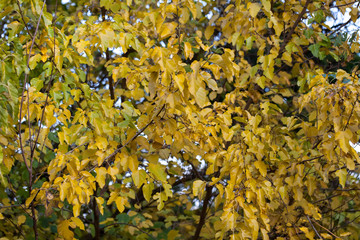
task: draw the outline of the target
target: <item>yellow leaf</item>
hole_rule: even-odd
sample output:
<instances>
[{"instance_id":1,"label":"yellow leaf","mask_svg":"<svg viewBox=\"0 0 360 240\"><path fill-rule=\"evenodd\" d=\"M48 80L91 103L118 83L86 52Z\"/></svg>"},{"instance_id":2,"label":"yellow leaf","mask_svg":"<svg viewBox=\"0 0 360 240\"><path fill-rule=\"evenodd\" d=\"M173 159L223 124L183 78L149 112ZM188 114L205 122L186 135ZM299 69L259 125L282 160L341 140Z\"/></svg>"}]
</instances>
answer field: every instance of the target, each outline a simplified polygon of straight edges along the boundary
<instances>
[{"instance_id":1,"label":"yellow leaf","mask_svg":"<svg viewBox=\"0 0 360 240\"><path fill-rule=\"evenodd\" d=\"M283 53L283 54L281 59L285 61L288 61L290 64L292 62L292 58L290 53L286 51Z\"/></svg>"},{"instance_id":2,"label":"yellow leaf","mask_svg":"<svg viewBox=\"0 0 360 240\"><path fill-rule=\"evenodd\" d=\"M164 191L167 197L172 197L173 195L173 193L171 189L173 187L169 184L163 184Z\"/></svg>"},{"instance_id":3,"label":"yellow leaf","mask_svg":"<svg viewBox=\"0 0 360 240\"><path fill-rule=\"evenodd\" d=\"M271 4L269 0L262 0L262 2L264 9L266 12L270 12L271 10Z\"/></svg>"},{"instance_id":4,"label":"yellow leaf","mask_svg":"<svg viewBox=\"0 0 360 240\"><path fill-rule=\"evenodd\" d=\"M57 227L58 232L60 236L61 236L66 240L72 240L74 236L74 233L70 230L69 229L70 222L67 220L63 220L65 221L60 222Z\"/></svg>"},{"instance_id":5,"label":"yellow leaf","mask_svg":"<svg viewBox=\"0 0 360 240\"><path fill-rule=\"evenodd\" d=\"M145 200L149 202L151 198L152 192L154 188L154 184L152 183L148 183L150 184L145 184L142 189L143 191L143 195L145 199Z\"/></svg>"},{"instance_id":6,"label":"yellow leaf","mask_svg":"<svg viewBox=\"0 0 360 240\"><path fill-rule=\"evenodd\" d=\"M347 129L346 131L339 131L335 133L335 139L338 140L340 147L345 153L348 153L351 147L349 143L349 139L351 139L353 134L352 134L351 130Z\"/></svg>"},{"instance_id":7,"label":"yellow leaf","mask_svg":"<svg viewBox=\"0 0 360 240\"><path fill-rule=\"evenodd\" d=\"M96 177L96 181L97 181L101 189L102 188L103 188L105 184L106 175L107 173L106 168L102 167L100 168L96 168L96 173L97 173Z\"/></svg>"},{"instance_id":8,"label":"yellow leaf","mask_svg":"<svg viewBox=\"0 0 360 240\"><path fill-rule=\"evenodd\" d=\"M283 97L282 97L279 95L274 95L276 96L272 97L272 101L275 102L275 103L281 105L279 104L284 104L284 100Z\"/></svg>"},{"instance_id":9,"label":"yellow leaf","mask_svg":"<svg viewBox=\"0 0 360 240\"><path fill-rule=\"evenodd\" d=\"M142 169L138 170L137 170L132 173L132 176L135 186L139 188L144 182L145 184L146 176L146 172Z\"/></svg>"},{"instance_id":10,"label":"yellow leaf","mask_svg":"<svg viewBox=\"0 0 360 240\"><path fill-rule=\"evenodd\" d=\"M112 30L113 29L108 27L104 29L98 35L101 41L101 43L103 51L106 51L109 47L113 47L116 37L115 32Z\"/></svg>"},{"instance_id":11,"label":"yellow leaf","mask_svg":"<svg viewBox=\"0 0 360 240\"><path fill-rule=\"evenodd\" d=\"M203 192L206 184L204 181L200 180L197 180L193 182L193 192L194 196L197 196Z\"/></svg>"},{"instance_id":12,"label":"yellow leaf","mask_svg":"<svg viewBox=\"0 0 360 240\"><path fill-rule=\"evenodd\" d=\"M265 163L261 161L259 161L259 160L255 162L254 165L259 171L262 176L265 177L267 174L267 167Z\"/></svg>"},{"instance_id":13,"label":"yellow leaf","mask_svg":"<svg viewBox=\"0 0 360 240\"><path fill-rule=\"evenodd\" d=\"M343 80L345 78L351 79L349 78L351 78L349 74L345 71L341 69L337 70L336 78L339 80Z\"/></svg>"},{"instance_id":14,"label":"yellow leaf","mask_svg":"<svg viewBox=\"0 0 360 240\"><path fill-rule=\"evenodd\" d=\"M115 202L118 209L121 214L125 209L125 204L127 203L127 199L125 197L119 196L118 196Z\"/></svg>"},{"instance_id":15,"label":"yellow leaf","mask_svg":"<svg viewBox=\"0 0 360 240\"><path fill-rule=\"evenodd\" d=\"M337 170L335 173L336 176L339 177L339 183L343 186L341 187L345 188L347 173L347 171L344 167L343 169Z\"/></svg>"},{"instance_id":16,"label":"yellow leaf","mask_svg":"<svg viewBox=\"0 0 360 240\"><path fill-rule=\"evenodd\" d=\"M164 201L168 200L167 199L166 194L164 192L161 192L157 193L154 195L154 199L157 199L158 204L157 209L160 211L164 206Z\"/></svg>"},{"instance_id":17,"label":"yellow leaf","mask_svg":"<svg viewBox=\"0 0 360 240\"><path fill-rule=\"evenodd\" d=\"M20 226L22 224L26 221L26 216L22 215L20 216L19 216L17 220L17 224Z\"/></svg>"},{"instance_id":18,"label":"yellow leaf","mask_svg":"<svg viewBox=\"0 0 360 240\"><path fill-rule=\"evenodd\" d=\"M213 91L217 91L218 90L218 86L216 81L213 79L210 78L206 80L208 87L212 89Z\"/></svg>"},{"instance_id":19,"label":"yellow leaf","mask_svg":"<svg viewBox=\"0 0 360 240\"><path fill-rule=\"evenodd\" d=\"M258 3L248 3L248 7L249 11L251 17L255 18L260 10L261 9L261 5Z\"/></svg>"},{"instance_id":20,"label":"yellow leaf","mask_svg":"<svg viewBox=\"0 0 360 240\"><path fill-rule=\"evenodd\" d=\"M90 43L89 41L86 41L82 39L81 40L75 43L74 44L74 45L77 49L78 53L82 53L84 50Z\"/></svg>"},{"instance_id":21,"label":"yellow leaf","mask_svg":"<svg viewBox=\"0 0 360 240\"><path fill-rule=\"evenodd\" d=\"M99 150L104 150L102 151L106 150L107 146L108 146L108 142L106 138L101 136L97 136L95 139L96 143L96 147L97 146Z\"/></svg>"},{"instance_id":22,"label":"yellow leaf","mask_svg":"<svg viewBox=\"0 0 360 240\"><path fill-rule=\"evenodd\" d=\"M74 217L76 217L80 215L81 206L80 203L76 202L73 206L73 213Z\"/></svg>"},{"instance_id":23,"label":"yellow leaf","mask_svg":"<svg viewBox=\"0 0 360 240\"><path fill-rule=\"evenodd\" d=\"M179 89L182 93L184 90L184 86L185 78L184 74L178 74L174 76L175 81L178 86Z\"/></svg>"},{"instance_id":24,"label":"yellow leaf","mask_svg":"<svg viewBox=\"0 0 360 240\"><path fill-rule=\"evenodd\" d=\"M107 173L111 176L114 181L116 180L116 176L119 172L119 168L115 167L109 167L107 171Z\"/></svg>"},{"instance_id":25,"label":"yellow leaf","mask_svg":"<svg viewBox=\"0 0 360 240\"><path fill-rule=\"evenodd\" d=\"M190 16L190 12L189 12L188 8L181 8L181 16L179 20L180 23L182 24L186 24L188 21Z\"/></svg>"},{"instance_id":26,"label":"yellow leaf","mask_svg":"<svg viewBox=\"0 0 360 240\"><path fill-rule=\"evenodd\" d=\"M351 19L354 23L358 20L359 12L358 14L359 10L359 9L358 7L354 7L350 12Z\"/></svg>"},{"instance_id":27,"label":"yellow leaf","mask_svg":"<svg viewBox=\"0 0 360 240\"><path fill-rule=\"evenodd\" d=\"M215 29L215 26L210 26L209 24L205 30L205 36L206 40L209 40L213 34Z\"/></svg>"},{"instance_id":28,"label":"yellow leaf","mask_svg":"<svg viewBox=\"0 0 360 240\"><path fill-rule=\"evenodd\" d=\"M71 219L74 224L75 222L76 226L78 226L81 230L85 230L83 222L78 218L76 217L72 217Z\"/></svg>"},{"instance_id":29,"label":"yellow leaf","mask_svg":"<svg viewBox=\"0 0 360 240\"><path fill-rule=\"evenodd\" d=\"M175 32L177 25L175 22L171 22L167 23L164 23L161 28L160 33L160 40L168 37L175 33Z\"/></svg>"},{"instance_id":30,"label":"yellow leaf","mask_svg":"<svg viewBox=\"0 0 360 240\"><path fill-rule=\"evenodd\" d=\"M316 186L316 182L314 178L315 177L312 177L310 176L306 183L307 185L308 192L310 196L312 196L315 190Z\"/></svg>"},{"instance_id":31,"label":"yellow leaf","mask_svg":"<svg viewBox=\"0 0 360 240\"><path fill-rule=\"evenodd\" d=\"M8 182L3 173L1 167L0 169L0 180L3 186L7 187L8 186Z\"/></svg>"},{"instance_id":32,"label":"yellow leaf","mask_svg":"<svg viewBox=\"0 0 360 240\"><path fill-rule=\"evenodd\" d=\"M148 170L154 175L156 179L162 181L162 182L166 182L167 175L164 170L162 166L158 164L155 164L149 163Z\"/></svg>"},{"instance_id":33,"label":"yellow leaf","mask_svg":"<svg viewBox=\"0 0 360 240\"><path fill-rule=\"evenodd\" d=\"M96 198L97 205L101 214L103 214L103 212L104 206L103 208L104 199L101 197L96 197L95 200Z\"/></svg>"},{"instance_id":34,"label":"yellow leaf","mask_svg":"<svg viewBox=\"0 0 360 240\"><path fill-rule=\"evenodd\" d=\"M309 231L307 227L300 227L299 229L304 232L307 239L314 239L314 232L310 231Z\"/></svg>"},{"instance_id":35,"label":"yellow leaf","mask_svg":"<svg viewBox=\"0 0 360 240\"><path fill-rule=\"evenodd\" d=\"M205 51L208 51L210 47L203 44L203 43L199 37L195 37L196 42L198 43L201 48Z\"/></svg>"},{"instance_id":36,"label":"yellow leaf","mask_svg":"<svg viewBox=\"0 0 360 240\"><path fill-rule=\"evenodd\" d=\"M177 230L170 230L167 235L167 239L170 240L175 240L175 238L179 236L179 231Z\"/></svg>"},{"instance_id":37,"label":"yellow leaf","mask_svg":"<svg viewBox=\"0 0 360 240\"><path fill-rule=\"evenodd\" d=\"M282 25L278 23L277 19L275 17L271 17L271 20L273 24L273 29L274 29L277 36L280 36L283 30L283 26Z\"/></svg>"},{"instance_id":38,"label":"yellow leaf","mask_svg":"<svg viewBox=\"0 0 360 240\"><path fill-rule=\"evenodd\" d=\"M131 155L133 156L129 156L128 159L128 163L129 169L133 172L135 172L138 168L138 164L139 166L138 160L136 155Z\"/></svg>"},{"instance_id":39,"label":"yellow leaf","mask_svg":"<svg viewBox=\"0 0 360 240\"><path fill-rule=\"evenodd\" d=\"M349 232L344 232L339 234L341 235L339 236L344 237L349 236L353 233Z\"/></svg>"},{"instance_id":40,"label":"yellow leaf","mask_svg":"<svg viewBox=\"0 0 360 240\"><path fill-rule=\"evenodd\" d=\"M197 15L197 11L195 3L194 4L193 0L187 0L187 2L186 7L187 5L189 9L192 14L194 19L196 19Z\"/></svg>"},{"instance_id":41,"label":"yellow leaf","mask_svg":"<svg viewBox=\"0 0 360 240\"><path fill-rule=\"evenodd\" d=\"M189 42L185 42L184 44L185 58L191 60L193 58L194 54L192 50L192 46L191 45Z\"/></svg>"},{"instance_id":42,"label":"yellow leaf","mask_svg":"<svg viewBox=\"0 0 360 240\"><path fill-rule=\"evenodd\" d=\"M206 106L207 102L208 104L207 94L206 90L202 87L200 87L197 91L195 97L196 102L201 108Z\"/></svg>"},{"instance_id":43,"label":"yellow leaf","mask_svg":"<svg viewBox=\"0 0 360 240\"><path fill-rule=\"evenodd\" d=\"M33 189L30 196L26 201L25 204L27 208L28 208L34 199L37 194L37 192L38 190Z\"/></svg>"},{"instance_id":44,"label":"yellow leaf","mask_svg":"<svg viewBox=\"0 0 360 240\"><path fill-rule=\"evenodd\" d=\"M138 213L134 211L130 211L126 214L129 214L127 215L131 217L137 215Z\"/></svg>"}]
</instances>

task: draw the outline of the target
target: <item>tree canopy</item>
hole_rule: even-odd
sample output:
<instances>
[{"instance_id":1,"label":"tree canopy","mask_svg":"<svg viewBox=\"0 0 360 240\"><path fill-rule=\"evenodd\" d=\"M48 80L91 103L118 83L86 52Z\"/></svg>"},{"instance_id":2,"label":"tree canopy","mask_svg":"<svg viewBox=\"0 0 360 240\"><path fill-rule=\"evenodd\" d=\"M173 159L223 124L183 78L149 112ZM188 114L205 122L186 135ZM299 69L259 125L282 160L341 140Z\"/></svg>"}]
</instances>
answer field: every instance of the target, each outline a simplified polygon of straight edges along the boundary
<instances>
[{"instance_id":1,"label":"tree canopy","mask_svg":"<svg viewBox=\"0 0 360 240\"><path fill-rule=\"evenodd\" d=\"M1 0L0 6L0 174L0 239L311 239L360 239L359 155L353 147L359 140L360 130L359 77L360 49L359 32L359 2L348 0L169 0L165 1L143 0L68 0Z\"/></svg>"}]
</instances>

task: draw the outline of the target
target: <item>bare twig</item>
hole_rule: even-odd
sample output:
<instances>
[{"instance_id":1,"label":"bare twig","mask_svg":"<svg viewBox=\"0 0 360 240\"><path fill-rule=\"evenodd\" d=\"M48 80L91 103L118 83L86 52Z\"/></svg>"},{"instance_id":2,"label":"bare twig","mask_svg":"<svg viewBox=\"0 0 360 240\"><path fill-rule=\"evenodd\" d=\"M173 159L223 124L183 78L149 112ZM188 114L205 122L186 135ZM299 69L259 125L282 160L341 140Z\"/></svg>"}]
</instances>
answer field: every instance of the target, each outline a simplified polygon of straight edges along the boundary
<instances>
[{"instance_id":1,"label":"bare twig","mask_svg":"<svg viewBox=\"0 0 360 240\"><path fill-rule=\"evenodd\" d=\"M46 97L43 109L41 115L39 126L39 129L36 137L35 138L35 142L33 148L32 150L31 148L31 163L33 160L34 154L36 145L38 141L39 136L41 131L41 125L43 121L47 104L48 102L50 87L54 77L54 65L53 63L50 76L50 80L46 89ZM58 0L56 0L55 7L55 16L53 20L53 30L54 34L53 43L53 59L55 59L56 49L56 38L55 23L57 16L57 8ZM44 138L43 145L44 147L45 141L45 140Z\"/></svg>"},{"instance_id":2,"label":"bare twig","mask_svg":"<svg viewBox=\"0 0 360 240\"><path fill-rule=\"evenodd\" d=\"M312 223L312 222L309 216L307 214L306 216L311 226L315 232L317 236L321 239L323 239L323 238L318 232Z\"/></svg>"},{"instance_id":3,"label":"bare twig","mask_svg":"<svg viewBox=\"0 0 360 240\"><path fill-rule=\"evenodd\" d=\"M334 34L340 30L342 30L340 29L347 25L351 22L351 17L349 20L343 23L331 32L328 36L330 36Z\"/></svg>"},{"instance_id":4,"label":"bare twig","mask_svg":"<svg viewBox=\"0 0 360 240\"><path fill-rule=\"evenodd\" d=\"M358 0L351 2L339 5L336 5L329 8L337 8L346 6L354 4L358 2Z\"/></svg>"},{"instance_id":5,"label":"bare twig","mask_svg":"<svg viewBox=\"0 0 360 240\"><path fill-rule=\"evenodd\" d=\"M29 193L31 193L33 183L32 180L33 176L32 169L32 160L29 161L29 164L26 160L23 143L22 144L21 130L22 114L22 110L24 102L24 94L26 87L26 86L28 79L28 73L25 73L25 75L22 92L21 99L20 107L19 122L19 137L21 153L25 164L27 169L29 173L29 182L28 186L29 190ZM29 69L29 63L35 41L36 35L38 31L41 19L46 2L46 0L44 0L42 8L39 16L34 34L32 38L31 46L30 47L29 52L26 52L27 56L27 65L26 67L28 71ZM35 240L37 240L38 239L37 220L35 208L34 204L31 204L31 209L33 224L33 229L35 237ZM32 149L31 128L30 122L29 107L29 92L27 97L28 103L28 109L29 133L30 149ZM19 7L20 9L20 4Z\"/></svg>"},{"instance_id":6,"label":"bare twig","mask_svg":"<svg viewBox=\"0 0 360 240\"><path fill-rule=\"evenodd\" d=\"M206 181L203 177L198 171L194 165L191 161L187 160L187 161L191 166L193 170L194 171L196 176L203 181Z\"/></svg>"},{"instance_id":7,"label":"bare twig","mask_svg":"<svg viewBox=\"0 0 360 240\"><path fill-rule=\"evenodd\" d=\"M4 214L5 219L10 222L10 223L14 225L15 229L17 229L20 235L25 238L25 237L21 229L22 228L18 228L20 227L12 221L8 216L7 218Z\"/></svg>"},{"instance_id":8,"label":"bare twig","mask_svg":"<svg viewBox=\"0 0 360 240\"><path fill-rule=\"evenodd\" d=\"M330 234L336 238L339 238L342 239L336 235L326 228L318 223L314 220L312 221L317 224L317 225L325 230Z\"/></svg>"},{"instance_id":9,"label":"bare twig","mask_svg":"<svg viewBox=\"0 0 360 240\"><path fill-rule=\"evenodd\" d=\"M23 22L23 24L24 24L28 34L29 34L30 38L32 39L34 38L31 33L28 27L26 22L25 21L25 20L20 4L19 0L17 0L17 4L19 9L19 12L21 16L21 18ZM40 49L40 46L35 42L34 41L35 46L39 49Z\"/></svg>"}]
</instances>

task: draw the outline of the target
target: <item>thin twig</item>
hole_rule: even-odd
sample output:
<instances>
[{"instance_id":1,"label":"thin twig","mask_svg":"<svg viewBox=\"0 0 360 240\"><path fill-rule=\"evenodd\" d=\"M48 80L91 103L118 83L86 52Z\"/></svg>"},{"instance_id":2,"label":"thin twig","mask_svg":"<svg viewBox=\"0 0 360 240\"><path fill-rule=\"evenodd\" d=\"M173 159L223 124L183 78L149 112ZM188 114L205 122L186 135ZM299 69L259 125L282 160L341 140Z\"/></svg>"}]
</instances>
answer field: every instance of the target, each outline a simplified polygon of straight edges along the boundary
<instances>
[{"instance_id":1,"label":"thin twig","mask_svg":"<svg viewBox=\"0 0 360 240\"><path fill-rule=\"evenodd\" d=\"M323 238L318 232L312 223L312 222L309 216L307 214L306 216L309 222L316 234L320 239L324 239Z\"/></svg>"},{"instance_id":2,"label":"thin twig","mask_svg":"<svg viewBox=\"0 0 360 240\"><path fill-rule=\"evenodd\" d=\"M25 21L25 20L20 4L19 0L17 0L17 4L19 9L19 12L21 16L21 18L23 22L23 24L24 24L28 34L29 34L31 39L33 39L33 37L28 27L26 22ZM40 49L40 46L35 42L34 41L35 46L39 49Z\"/></svg>"},{"instance_id":3,"label":"thin twig","mask_svg":"<svg viewBox=\"0 0 360 240\"><path fill-rule=\"evenodd\" d=\"M29 173L29 182L28 186L29 190L29 193L31 193L32 187L33 182L32 181L33 176L32 171L32 160L30 160L29 164L27 163L24 151L24 147L22 143L21 130L22 114L22 110L24 102L24 94L26 87L26 86L28 79L28 73L25 73L25 75L22 92L21 99L20 107L19 122L19 135L20 147L22 154L23 159ZM32 51L35 41L35 40L39 27L44 8L46 4L46 0L44 0L42 8L39 16L34 34L32 38L31 46L30 47L29 52L26 52L27 56L27 62L26 69L29 70L29 63L31 56ZM33 204L31 204L31 209L35 239L36 240L38 239L37 222L36 213L35 208ZM28 113L29 129L29 133L30 149L32 149L31 130L29 110L29 92L28 95Z\"/></svg>"},{"instance_id":4,"label":"thin twig","mask_svg":"<svg viewBox=\"0 0 360 240\"><path fill-rule=\"evenodd\" d=\"M357 1L359 0L355 1L352 2L339 5L336 5L329 8L337 8L346 6L359 2Z\"/></svg>"},{"instance_id":5,"label":"thin twig","mask_svg":"<svg viewBox=\"0 0 360 240\"><path fill-rule=\"evenodd\" d=\"M32 184L31 182L32 176L32 166L30 165L26 162L26 158L24 152L24 148L22 142L21 131L22 113L22 109L24 102L24 93L25 91L28 78L28 74L26 72L25 75L22 92L20 107L19 120L19 135L20 147L23 159L27 168L29 172L29 186L33 185ZM39 28L41 18L46 1L47 0L45 0L42 7L38 21L36 27L34 35L32 39L32 41L29 52L27 54L27 67L26 65L27 71L29 68L29 63L36 36L37 32ZM30 144L31 146L31 142L30 140Z\"/></svg>"},{"instance_id":6,"label":"thin twig","mask_svg":"<svg viewBox=\"0 0 360 240\"><path fill-rule=\"evenodd\" d=\"M35 139L35 143L34 144L33 149L31 149L31 162L32 162L35 150L36 144L38 142L39 134L40 136L41 127L45 113L46 107L48 102L50 87L54 77L54 65L53 63L50 76L50 80L47 87L46 92L46 97L40 120L38 133ZM53 48L53 59L55 59L56 49L56 38L55 23L57 16L57 8L58 0L56 0L55 7L55 15L53 21L53 30L54 34L53 43L54 47ZM44 146L45 140L44 138L43 146Z\"/></svg>"},{"instance_id":7,"label":"thin twig","mask_svg":"<svg viewBox=\"0 0 360 240\"><path fill-rule=\"evenodd\" d=\"M347 25L351 22L351 18L346 22L342 23L340 26L335 29L329 34L327 35L330 36L334 34L340 30L342 30L340 29Z\"/></svg>"},{"instance_id":8,"label":"thin twig","mask_svg":"<svg viewBox=\"0 0 360 240\"><path fill-rule=\"evenodd\" d=\"M339 238L342 239L336 235L326 228L318 223L314 220L312 221L317 224L317 225L325 230L330 234L336 238Z\"/></svg>"},{"instance_id":9,"label":"thin twig","mask_svg":"<svg viewBox=\"0 0 360 240\"><path fill-rule=\"evenodd\" d=\"M17 224L16 224L9 218L5 216L4 216L6 220L7 220L12 224L13 224L18 231L20 235L21 235L25 238L24 234L23 234L21 229L19 229Z\"/></svg>"}]
</instances>

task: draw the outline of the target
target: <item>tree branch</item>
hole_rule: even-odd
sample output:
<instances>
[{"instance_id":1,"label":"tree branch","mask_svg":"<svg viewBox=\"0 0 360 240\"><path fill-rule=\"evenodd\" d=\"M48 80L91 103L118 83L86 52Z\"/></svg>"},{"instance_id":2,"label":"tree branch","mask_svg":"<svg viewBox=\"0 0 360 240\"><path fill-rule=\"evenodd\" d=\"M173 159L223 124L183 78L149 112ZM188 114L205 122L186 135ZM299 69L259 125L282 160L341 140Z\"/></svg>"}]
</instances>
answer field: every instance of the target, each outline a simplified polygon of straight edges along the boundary
<instances>
[{"instance_id":1,"label":"tree branch","mask_svg":"<svg viewBox=\"0 0 360 240\"><path fill-rule=\"evenodd\" d=\"M310 218L307 214L306 216L311 226L315 232L317 236L321 239L323 239L323 238L318 232L312 223Z\"/></svg>"},{"instance_id":2,"label":"tree branch","mask_svg":"<svg viewBox=\"0 0 360 240\"><path fill-rule=\"evenodd\" d=\"M95 230L95 235L94 239L96 240L100 240L100 214L95 197L93 199L93 204L92 208L94 216L94 220L93 222Z\"/></svg>"},{"instance_id":3,"label":"tree branch","mask_svg":"<svg viewBox=\"0 0 360 240\"><path fill-rule=\"evenodd\" d=\"M33 176L32 169L32 160L30 160L28 164L27 162L24 151L24 147L22 141L21 130L22 114L22 110L24 102L24 95L28 79L28 75L26 72L25 74L23 86L20 105L19 124L18 126L19 130L19 137L21 153L26 167L29 173L29 182L28 187L30 195L31 194L33 182L32 181ZM37 23L36 28L34 33L29 51L27 54L27 63L26 67L28 71L29 68L29 63L33 47L35 43L35 40L39 27L44 8L46 4L46 0L44 0L43 4ZM34 204L31 204L31 209L33 224L33 228L35 240L37 240L38 239L37 220L35 208ZM29 127L29 131L30 149L32 149L31 138L31 129ZM27 117L29 118L29 126L30 126L30 116ZM28 115L29 115L29 103L28 105ZM29 100L29 95L28 97L28 102ZM19 7L20 9L20 4Z\"/></svg>"},{"instance_id":4,"label":"tree branch","mask_svg":"<svg viewBox=\"0 0 360 240\"><path fill-rule=\"evenodd\" d=\"M300 22L303 16L306 12L307 8L311 1L312 0L307 0L302 10L298 16L296 20L290 30L289 35L288 33L282 44L279 51L279 56L281 56L284 49L287 44L290 40L292 35L294 32L296 28Z\"/></svg>"},{"instance_id":5,"label":"tree branch","mask_svg":"<svg viewBox=\"0 0 360 240\"><path fill-rule=\"evenodd\" d=\"M212 195L212 192L213 186L211 186L207 185L205 189L206 193L203 203L202 212L201 210L200 218L199 222L196 228L195 234L193 238L193 240L195 240L199 239L200 233L202 228L205 223L205 221L207 210L208 205Z\"/></svg>"},{"instance_id":6,"label":"tree branch","mask_svg":"<svg viewBox=\"0 0 360 240\"><path fill-rule=\"evenodd\" d=\"M107 48L105 53L106 55L106 62L104 66L104 70L106 74L106 78L107 78L109 82L109 86L110 96L112 100L115 100L114 87L114 83L112 78L108 73L105 65L109 62L110 58L110 53L108 48ZM102 22L105 22L106 9L103 7L101 8L102 16Z\"/></svg>"}]
</instances>

